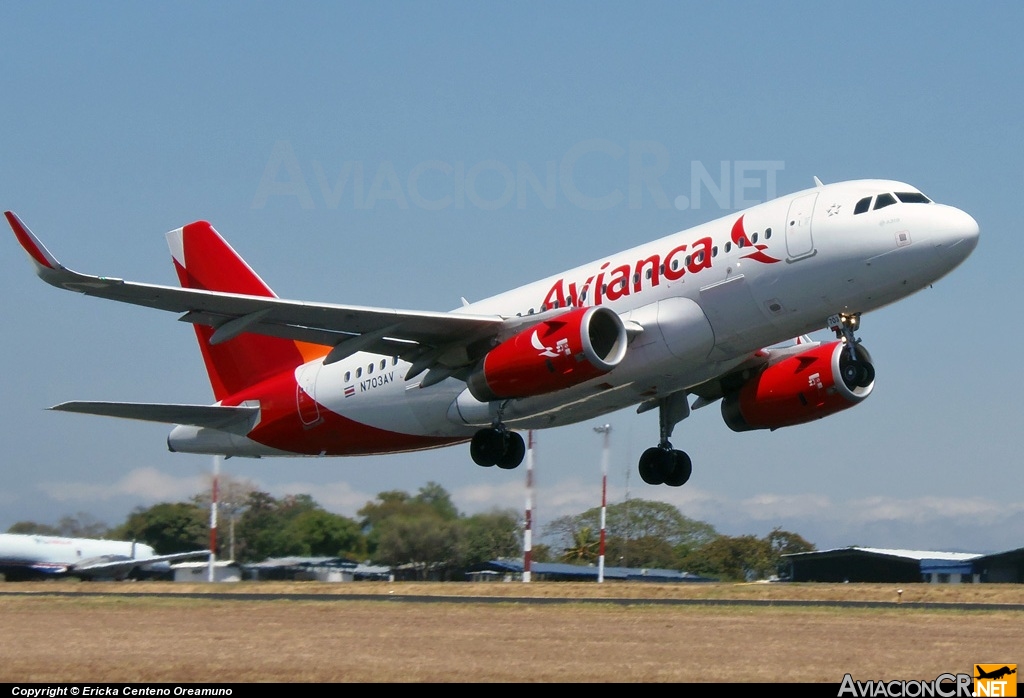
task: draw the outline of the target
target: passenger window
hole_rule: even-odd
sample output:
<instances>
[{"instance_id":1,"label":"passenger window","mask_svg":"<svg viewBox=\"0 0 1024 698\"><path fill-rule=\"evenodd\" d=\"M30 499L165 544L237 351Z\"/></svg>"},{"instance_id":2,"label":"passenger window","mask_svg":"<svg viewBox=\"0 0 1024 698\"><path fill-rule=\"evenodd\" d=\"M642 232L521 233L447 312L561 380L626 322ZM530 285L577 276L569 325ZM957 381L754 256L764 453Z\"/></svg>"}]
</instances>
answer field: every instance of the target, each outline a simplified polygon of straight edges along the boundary
<instances>
[{"instance_id":1,"label":"passenger window","mask_svg":"<svg viewBox=\"0 0 1024 698\"><path fill-rule=\"evenodd\" d=\"M878 196L875 202L874 210L878 210L887 206L897 203L895 197L891 194L886 193Z\"/></svg>"},{"instance_id":2,"label":"passenger window","mask_svg":"<svg viewBox=\"0 0 1024 698\"><path fill-rule=\"evenodd\" d=\"M771 228L766 228L765 233L765 239L770 239L772 233Z\"/></svg>"},{"instance_id":3,"label":"passenger window","mask_svg":"<svg viewBox=\"0 0 1024 698\"><path fill-rule=\"evenodd\" d=\"M872 197L866 197L857 202L854 211L854 215L860 214L869 210Z\"/></svg>"}]
</instances>

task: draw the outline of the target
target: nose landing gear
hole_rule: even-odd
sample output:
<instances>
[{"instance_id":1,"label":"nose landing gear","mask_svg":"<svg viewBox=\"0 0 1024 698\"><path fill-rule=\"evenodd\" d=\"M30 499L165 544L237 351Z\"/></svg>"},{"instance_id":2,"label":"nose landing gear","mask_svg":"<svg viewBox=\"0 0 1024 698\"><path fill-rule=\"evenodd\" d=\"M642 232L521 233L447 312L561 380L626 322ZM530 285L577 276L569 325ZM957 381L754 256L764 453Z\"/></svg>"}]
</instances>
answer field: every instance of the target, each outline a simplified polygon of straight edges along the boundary
<instances>
[{"instance_id":1,"label":"nose landing gear","mask_svg":"<svg viewBox=\"0 0 1024 698\"><path fill-rule=\"evenodd\" d=\"M833 330L838 338L844 340L847 348L841 360L841 374L844 384L850 389L865 388L873 383L875 376L875 371L872 364L864 357L858 355L857 346L860 341L854 335L860 324L860 313L848 314L840 313L829 317L827 321L829 329Z\"/></svg>"}]
</instances>

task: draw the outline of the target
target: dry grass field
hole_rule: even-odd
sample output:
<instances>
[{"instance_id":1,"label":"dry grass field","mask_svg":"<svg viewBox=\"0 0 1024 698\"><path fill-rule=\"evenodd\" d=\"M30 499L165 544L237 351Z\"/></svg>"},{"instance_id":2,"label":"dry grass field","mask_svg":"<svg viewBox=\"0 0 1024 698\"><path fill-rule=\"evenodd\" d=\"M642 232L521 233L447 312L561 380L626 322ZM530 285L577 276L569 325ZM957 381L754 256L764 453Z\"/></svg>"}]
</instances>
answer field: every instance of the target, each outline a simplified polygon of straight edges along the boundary
<instances>
[{"instance_id":1,"label":"dry grass field","mask_svg":"<svg viewBox=\"0 0 1024 698\"><path fill-rule=\"evenodd\" d=\"M898 597L896 585L537 583L430 584L426 583L322 583L191 585L153 583L0 584L0 682L30 682L812 682L839 683L846 672L858 680L933 679L943 672L968 673L974 663L1024 663L1024 610L956 610L923 608L920 603L1024 604L1024 588L1019 585L904 585ZM883 608L684 605L664 604L676 598L885 602ZM288 599L221 598L221 594L270 594L302 595ZM410 596L440 597L441 601L401 600ZM567 600L571 603L535 603L533 598ZM581 602L594 597L608 599L608 603Z\"/></svg>"}]
</instances>

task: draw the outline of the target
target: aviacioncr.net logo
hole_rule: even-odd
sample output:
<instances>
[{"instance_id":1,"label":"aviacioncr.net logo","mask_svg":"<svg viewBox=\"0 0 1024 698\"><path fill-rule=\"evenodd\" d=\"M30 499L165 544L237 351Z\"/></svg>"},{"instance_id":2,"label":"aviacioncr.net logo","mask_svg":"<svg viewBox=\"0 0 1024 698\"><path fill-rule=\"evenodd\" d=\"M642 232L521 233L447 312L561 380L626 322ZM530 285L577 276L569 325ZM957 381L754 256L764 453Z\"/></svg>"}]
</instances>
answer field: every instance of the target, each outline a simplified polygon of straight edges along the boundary
<instances>
[{"instance_id":1,"label":"aviacioncr.net logo","mask_svg":"<svg viewBox=\"0 0 1024 698\"><path fill-rule=\"evenodd\" d=\"M935 698L973 698L972 687L973 679L970 674L957 674L943 673L932 681L908 680L878 680L860 681L854 680L851 674L845 674L838 693L838 697L849 696L856 698Z\"/></svg>"}]
</instances>

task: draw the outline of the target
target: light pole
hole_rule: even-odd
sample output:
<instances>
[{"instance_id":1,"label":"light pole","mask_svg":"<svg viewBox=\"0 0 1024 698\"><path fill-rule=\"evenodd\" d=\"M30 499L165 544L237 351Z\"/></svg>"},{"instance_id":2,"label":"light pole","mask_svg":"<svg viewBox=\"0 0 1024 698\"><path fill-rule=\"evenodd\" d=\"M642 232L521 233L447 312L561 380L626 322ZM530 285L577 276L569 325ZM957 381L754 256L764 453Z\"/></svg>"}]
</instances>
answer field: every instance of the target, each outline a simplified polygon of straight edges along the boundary
<instances>
[{"instance_id":1,"label":"light pole","mask_svg":"<svg viewBox=\"0 0 1024 698\"><path fill-rule=\"evenodd\" d=\"M527 470L525 519L523 572L522 581L528 584L531 580L532 542L533 474L534 444L533 430L529 430L528 435L528 447L526 457Z\"/></svg>"},{"instance_id":2,"label":"light pole","mask_svg":"<svg viewBox=\"0 0 1024 698\"><path fill-rule=\"evenodd\" d=\"M602 492L601 513L598 570L598 582L603 584L604 578L605 554L606 528L606 492L607 474L609 455L609 437L611 430L611 426L606 424L599 427L595 427L593 431L603 434L602 479Z\"/></svg>"},{"instance_id":3,"label":"light pole","mask_svg":"<svg viewBox=\"0 0 1024 698\"><path fill-rule=\"evenodd\" d=\"M215 455L213 459L213 470L210 519L210 553L208 563L208 581L212 583L216 580L215 573L217 542L217 520L219 465L220 461L220 456Z\"/></svg>"}]
</instances>

